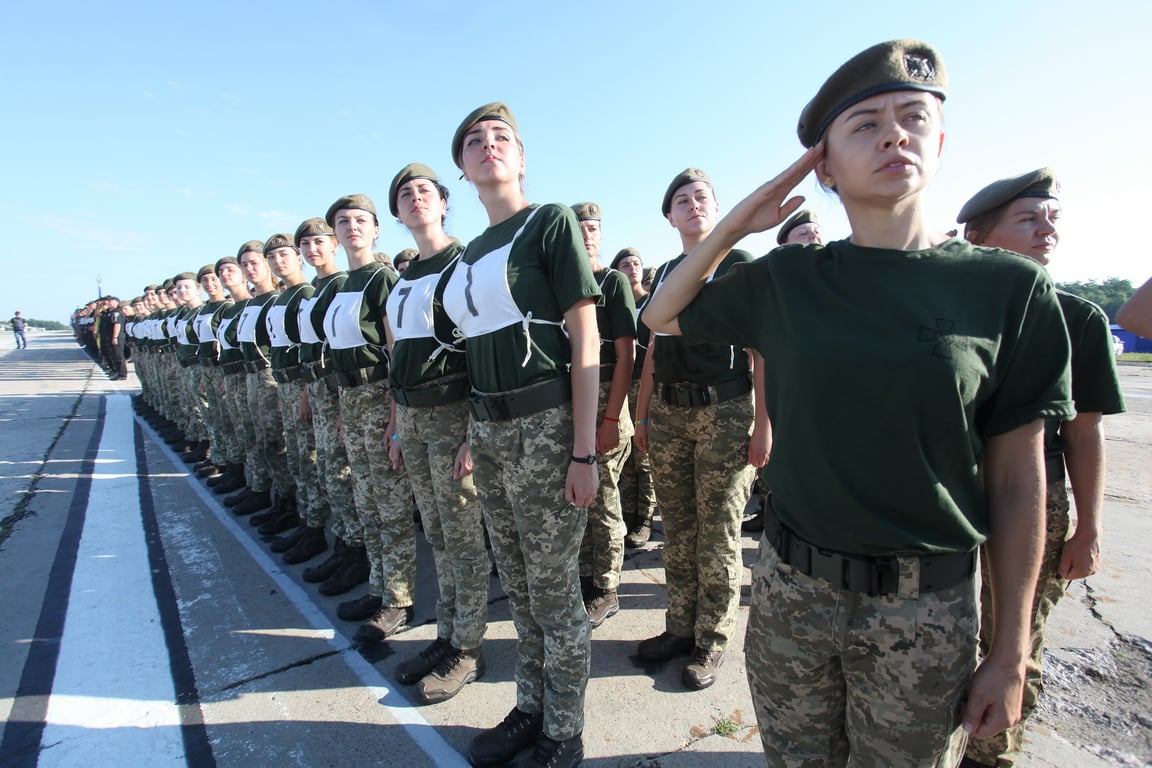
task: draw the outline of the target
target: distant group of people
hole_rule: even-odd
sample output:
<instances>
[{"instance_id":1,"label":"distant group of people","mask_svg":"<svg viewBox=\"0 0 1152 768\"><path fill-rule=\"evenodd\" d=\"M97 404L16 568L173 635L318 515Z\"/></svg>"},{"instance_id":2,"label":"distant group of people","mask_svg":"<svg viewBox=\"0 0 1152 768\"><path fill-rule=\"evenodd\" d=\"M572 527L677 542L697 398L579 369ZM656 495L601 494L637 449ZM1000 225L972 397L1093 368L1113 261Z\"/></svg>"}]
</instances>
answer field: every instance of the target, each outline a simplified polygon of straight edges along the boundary
<instances>
[{"instance_id":1,"label":"distant group of people","mask_svg":"<svg viewBox=\"0 0 1152 768\"><path fill-rule=\"evenodd\" d=\"M140 309L130 304L122 306L118 297L108 296L92 301L73 312L70 322L76 340L86 351L92 359L100 365L109 379L117 381L128 379L128 368L127 363L130 353L126 346L127 336L127 320L137 315Z\"/></svg>"},{"instance_id":2,"label":"distant group of people","mask_svg":"<svg viewBox=\"0 0 1152 768\"><path fill-rule=\"evenodd\" d=\"M964 237L940 234L923 217L923 195L940 162L946 75L937 51L920 41L896 40L868 48L834 73L802 112L797 131L806 153L723 217L709 175L691 166L671 178L660 208L680 237L682 253L649 276L636 250L625 248L603 266L599 204L533 205L524 196L525 148L512 110L499 101L472 110L451 137L452 160L478 194L491 225L465 246L443 230L450 192L430 166L412 162L391 179L386 207L415 241L391 263L377 251L378 209L366 194L346 194L291 233L245 242L235 254L151 286L104 322L123 323L143 390L137 407L239 516L247 516L289 565L332 554L302 573L326 595L342 595L367 582L367 592L337 606L361 642L381 642L411 622L415 579L414 499L435 559L437 638L395 671L421 704L443 702L483 675L490 545L518 637L515 708L469 745L472 765L578 765L583 757L584 697L591 657L590 632L620 610L618 589L625 548L645 545L659 506L668 601L664 632L638 642L638 657L659 663L683 657L682 682L691 691L714 685L739 618L742 515L758 473L765 489L744 652L765 754L771 765L1011 765L1019 752L1025 717L1038 697L1044 622L1068 582L1098 569L1105 414L1123 411L1106 318L1096 305L1055 290L1043 267L1058 241L1058 182L1049 168L1001 180L978 192L958 215ZM810 172L845 205L851 236L829 243L792 189ZM778 227L778 248L759 260L736 246L746 235ZM1070 539L1068 483L1078 512Z\"/></svg>"}]
</instances>

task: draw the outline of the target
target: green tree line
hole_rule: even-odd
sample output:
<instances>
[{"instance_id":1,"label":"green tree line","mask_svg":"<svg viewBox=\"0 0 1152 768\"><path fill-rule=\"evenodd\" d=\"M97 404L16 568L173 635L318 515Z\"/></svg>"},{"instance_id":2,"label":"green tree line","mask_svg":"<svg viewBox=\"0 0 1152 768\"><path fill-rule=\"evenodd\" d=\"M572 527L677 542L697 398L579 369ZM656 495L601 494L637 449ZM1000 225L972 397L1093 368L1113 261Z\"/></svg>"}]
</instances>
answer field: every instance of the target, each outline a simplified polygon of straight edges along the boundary
<instances>
[{"instance_id":1,"label":"green tree line","mask_svg":"<svg viewBox=\"0 0 1152 768\"><path fill-rule=\"evenodd\" d=\"M1101 281L1092 280L1085 282L1057 282L1056 286L1060 289L1089 300L1100 306L1107 315L1110 321L1114 321L1115 314L1134 292L1135 288L1129 280L1112 277Z\"/></svg>"}]
</instances>

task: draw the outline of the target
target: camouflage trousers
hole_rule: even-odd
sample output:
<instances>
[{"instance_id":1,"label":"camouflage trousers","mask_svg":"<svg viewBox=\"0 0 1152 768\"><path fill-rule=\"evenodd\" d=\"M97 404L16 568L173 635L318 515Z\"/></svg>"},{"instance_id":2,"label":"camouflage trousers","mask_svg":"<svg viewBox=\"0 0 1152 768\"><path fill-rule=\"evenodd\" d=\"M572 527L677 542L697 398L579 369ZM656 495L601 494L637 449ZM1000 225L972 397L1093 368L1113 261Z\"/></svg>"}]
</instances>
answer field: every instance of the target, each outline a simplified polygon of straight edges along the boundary
<instances>
[{"instance_id":1,"label":"camouflage trousers","mask_svg":"<svg viewBox=\"0 0 1152 768\"><path fill-rule=\"evenodd\" d=\"M257 438L256 450L262 453L271 475L273 491L277 497L294 495L296 491L295 480L289 470L287 460L287 448L281 414L278 387L268 367L258 372L247 374L247 400Z\"/></svg>"},{"instance_id":2,"label":"camouflage trousers","mask_svg":"<svg viewBox=\"0 0 1152 768\"><path fill-rule=\"evenodd\" d=\"M631 452L631 439L635 429L626 404L616 416L620 432L620 443L612 450L597 453L600 472L600 484L598 494L587 510L587 522L580 548L580 576L590 577L594 586L603 589L614 590L618 587L624 554L624 540L627 530L624 520L618 485L623 466ZM598 425L603 422L610 383L601 383L599 398Z\"/></svg>"},{"instance_id":3,"label":"camouflage trousers","mask_svg":"<svg viewBox=\"0 0 1152 768\"><path fill-rule=\"evenodd\" d=\"M1064 595L1068 583L1059 574L1063 546L1069 531L1069 503L1065 481L1061 479L1047 484L1046 535L1039 576L1033 598L1030 640L1031 653L1026 665L1021 721L996 736L984 739L969 738L966 754L970 759L983 764L1003 768L1014 765L1022 749L1026 722L1036 707L1043 688L1042 663L1046 623L1053 608ZM982 656L989 651L994 629L992 595L987 559L981 557L980 629L979 645Z\"/></svg>"},{"instance_id":4,"label":"camouflage trousers","mask_svg":"<svg viewBox=\"0 0 1152 768\"><path fill-rule=\"evenodd\" d=\"M698 647L708 650L724 649L731 638L737 615L743 570L740 524L743 510L748 501L755 469L747 463L748 443L754 420L754 405L750 394L712 405L688 409L670 405L654 396L650 411L649 446L666 541L663 553L668 596L667 631L679 637L694 637Z\"/></svg>"},{"instance_id":5,"label":"camouflage trousers","mask_svg":"<svg viewBox=\"0 0 1152 768\"><path fill-rule=\"evenodd\" d=\"M198 364L192 366L180 368L181 378L184 385L183 398L185 414L184 432L189 441L198 442L207 439L206 416L208 405L206 398L201 390L202 382L201 368Z\"/></svg>"},{"instance_id":6,"label":"camouflage trousers","mask_svg":"<svg viewBox=\"0 0 1152 768\"><path fill-rule=\"evenodd\" d=\"M781 563L772 544L762 539L752 578L752 594L745 645L748 680L767 762L771 768L825 768L851 765L919 768L955 766L962 757L965 739L961 716L962 701L975 667L977 620L975 588L971 580L935 593L918 594L918 568L903 569L899 594L875 596L838 589L823 580L806 576Z\"/></svg>"},{"instance_id":7,"label":"camouflage trousers","mask_svg":"<svg viewBox=\"0 0 1152 768\"><path fill-rule=\"evenodd\" d=\"M287 467L291 476L295 478L300 515L306 520L320 520L319 524L312 527L322 527L329 515L327 495L321 487L322 482L318 473L316 444L312 421L299 418L299 410L306 391L306 382L297 380L279 384L278 391L281 419L285 436Z\"/></svg>"},{"instance_id":8,"label":"camouflage trousers","mask_svg":"<svg viewBox=\"0 0 1152 768\"><path fill-rule=\"evenodd\" d=\"M486 630L489 583L489 562L485 548L482 518L472 474L457 480L453 478L456 456L467 435L469 412L465 403L459 403L427 408L397 407L398 429L405 464L421 515L425 535L432 547L439 591L436 609L438 637L449 639L454 647L468 650L480 647Z\"/></svg>"},{"instance_id":9,"label":"camouflage trousers","mask_svg":"<svg viewBox=\"0 0 1152 768\"><path fill-rule=\"evenodd\" d=\"M656 496L649 453L641 452L633 447L621 470L619 486L623 516L626 524L630 525L634 522L649 518L656 510ZM633 420L635 419L635 405L637 401L639 381L632 382L629 395L630 413Z\"/></svg>"},{"instance_id":10,"label":"camouflage trousers","mask_svg":"<svg viewBox=\"0 0 1152 768\"><path fill-rule=\"evenodd\" d=\"M224 374L218 366L206 366L203 368L206 394L208 402L207 419L208 431L214 460L232 463L242 463L244 455L231 419L229 418L225 398L221 393L224 383Z\"/></svg>"},{"instance_id":11,"label":"camouflage trousers","mask_svg":"<svg viewBox=\"0 0 1152 768\"><path fill-rule=\"evenodd\" d=\"M590 668L590 629L579 586L578 548L586 525L586 510L571 506L565 499L566 472L570 463L573 435L570 405L562 405L536 414L500 422L472 422L469 433L476 486L504 591L507 595L518 639L516 668L517 706L527 713L543 713L545 734L556 740L566 739L583 731L585 694Z\"/></svg>"},{"instance_id":12,"label":"camouflage trousers","mask_svg":"<svg viewBox=\"0 0 1152 768\"><path fill-rule=\"evenodd\" d=\"M351 472L355 502L363 530L363 537L370 563L369 594L383 597L384 607L404 607L413 605L415 586L415 534L410 502L412 494L406 469L393 469L389 455L390 435L386 432L390 415L391 397L387 379L355 387L341 387L339 391L342 429Z\"/></svg>"},{"instance_id":13,"label":"camouflage trousers","mask_svg":"<svg viewBox=\"0 0 1152 768\"><path fill-rule=\"evenodd\" d=\"M169 419L179 425L184 427L185 414L183 373L176 359L175 354L170 347L162 356L163 361L161 379L165 402L165 411Z\"/></svg>"},{"instance_id":14,"label":"camouflage trousers","mask_svg":"<svg viewBox=\"0 0 1152 768\"><path fill-rule=\"evenodd\" d=\"M232 419L236 427L244 455L244 461L247 487L256 492L265 492L271 488L271 478L270 471L263 453L259 448L252 412L248 406L247 383L247 374L242 372L225 376L226 397Z\"/></svg>"},{"instance_id":15,"label":"camouflage trousers","mask_svg":"<svg viewBox=\"0 0 1152 768\"><path fill-rule=\"evenodd\" d=\"M326 498L327 506L316 510L315 515L310 508L306 520L309 527L321 527L328 521L320 516L321 512L327 514L334 535L348 544L359 546L363 545L363 536L354 501L351 475L346 450L338 426L340 418L340 401L337 392L330 390L326 382L322 380L306 384L312 411L312 422L316 452L316 469L322 492Z\"/></svg>"}]
</instances>

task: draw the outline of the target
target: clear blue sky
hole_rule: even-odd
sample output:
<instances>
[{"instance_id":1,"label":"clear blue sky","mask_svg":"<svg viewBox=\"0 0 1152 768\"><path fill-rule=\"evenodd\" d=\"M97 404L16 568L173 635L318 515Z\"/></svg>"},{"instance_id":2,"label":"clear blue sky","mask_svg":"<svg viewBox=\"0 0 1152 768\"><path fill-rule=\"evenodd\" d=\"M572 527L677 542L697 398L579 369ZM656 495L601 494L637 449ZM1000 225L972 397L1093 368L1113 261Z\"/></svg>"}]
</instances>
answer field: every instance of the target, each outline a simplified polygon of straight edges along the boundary
<instances>
[{"instance_id":1,"label":"clear blue sky","mask_svg":"<svg viewBox=\"0 0 1152 768\"><path fill-rule=\"evenodd\" d=\"M65 320L74 306L96 296L98 274L105 294L136 296L144 285L234 253L243 241L293 229L345 193L367 192L384 212L379 249L392 254L412 244L405 230L386 215L387 184L401 167L416 160L435 167L452 191L447 229L466 242L487 224L473 189L455 174L448 145L457 123L478 104L501 99L514 109L526 148L528 197L535 202L597 200L604 209L604 253L634 245L651 266L678 255L678 239L658 210L667 181L687 165L702 167L712 176L723 209L799 156L795 125L799 112L827 76L849 56L883 39L918 36L940 48L950 76L945 166L930 191L930 211L942 229L950 228L961 203L987 182L1045 165L1055 166L1063 181L1064 236L1050 270L1057 281L1121 276L1141 283L1152 271L1144 246L1129 246L1127 214L1152 174L1145 133L1152 120L1147 93L1152 12L1146 3L969 1L949 3L601 2L377 2L332 4L220 2L69 2L7 4L0 58L5 107L1 122L0 225L3 235L0 315ZM801 188L833 237L847 234L839 206L809 179ZM744 243L757 256L775 243L771 234Z\"/></svg>"}]
</instances>

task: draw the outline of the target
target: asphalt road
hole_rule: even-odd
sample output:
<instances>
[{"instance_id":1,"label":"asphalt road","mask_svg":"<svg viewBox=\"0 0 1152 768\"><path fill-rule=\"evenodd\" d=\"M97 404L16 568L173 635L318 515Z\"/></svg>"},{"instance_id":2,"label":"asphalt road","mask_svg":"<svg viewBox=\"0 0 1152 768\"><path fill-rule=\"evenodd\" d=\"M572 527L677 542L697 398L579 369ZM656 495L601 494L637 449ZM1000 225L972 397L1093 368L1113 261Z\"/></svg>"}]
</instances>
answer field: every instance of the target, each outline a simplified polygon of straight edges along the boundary
<instances>
[{"instance_id":1,"label":"asphalt road","mask_svg":"<svg viewBox=\"0 0 1152 768\"><path fill-rule=\"evenodd\" d=\"M361 766L464 766L460 752L477 732L498 722L513 705L514 633L497 579L491 583L486 676L445 704L416 708L393 681L392 668L434 638L434 579L428 546L420 539L416 626L377 648L357 649L350 640L357 626L335 618L336 602L300 580L301 566L285 567L244 521L231 516L131 411L135 381L109 383L65 334L38 333L26 352L0 347L0 535L8 534L0 545L0 766ZM1109 418L1109 488L1104 572L1072 589L1053 617L1050 663L1054 671L1021 766L1152 766L1152 625L1147 551L1151 536L1152 367L1124 367L1130 414ZM659 536L647 549L628 555L620 588L623 611L593 633L593 663L587 698L586 765L597 767L764 766L744 675L743 622L714 688L689 694L679 684L680 664L642 665L634 659L636 642L663 630L663 576ZM743 559L750 566L759 542L746 536Z\"/></svg>"}]
</instances>

